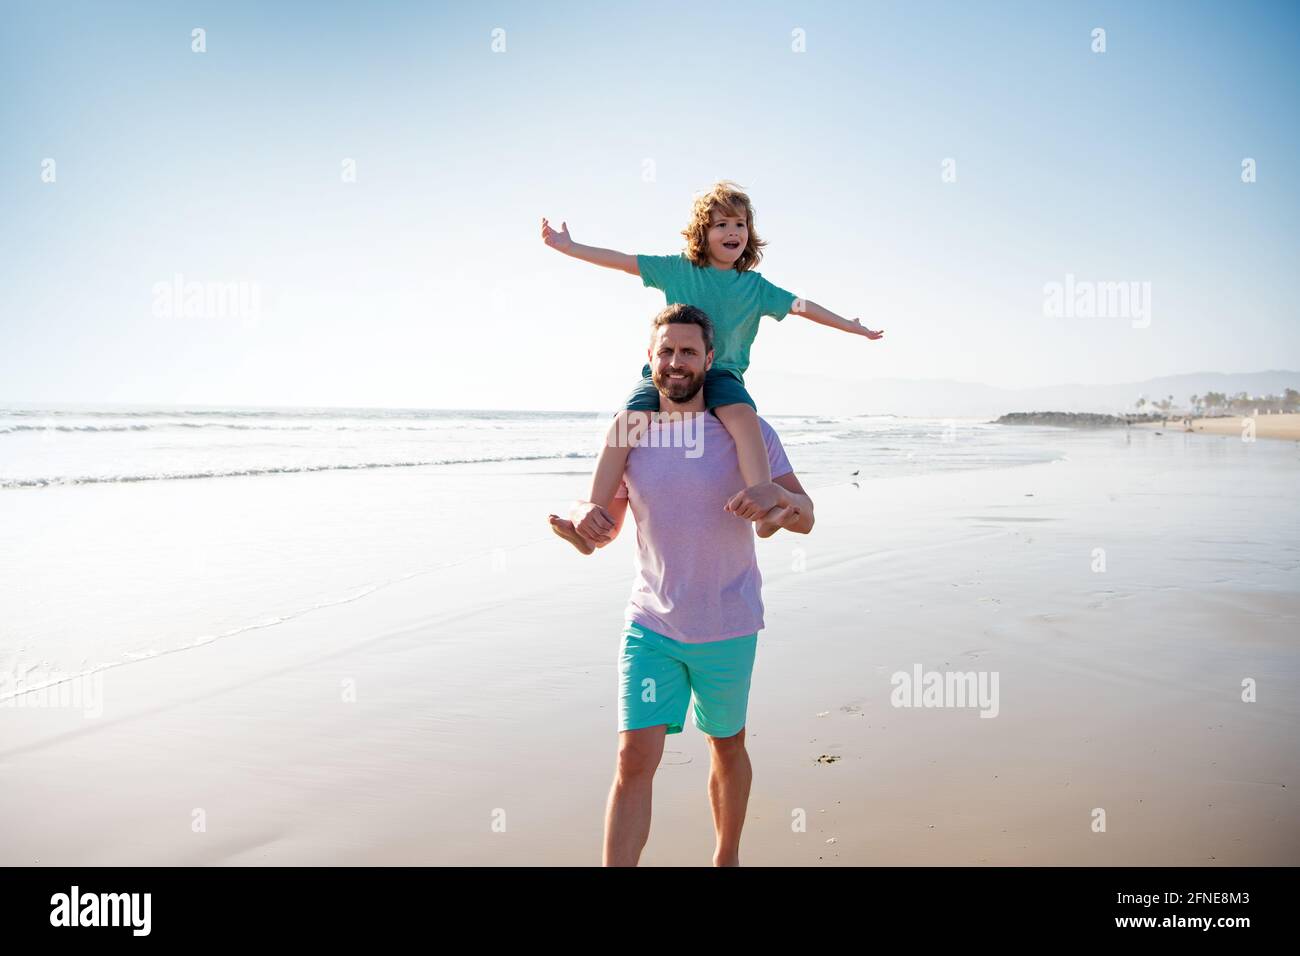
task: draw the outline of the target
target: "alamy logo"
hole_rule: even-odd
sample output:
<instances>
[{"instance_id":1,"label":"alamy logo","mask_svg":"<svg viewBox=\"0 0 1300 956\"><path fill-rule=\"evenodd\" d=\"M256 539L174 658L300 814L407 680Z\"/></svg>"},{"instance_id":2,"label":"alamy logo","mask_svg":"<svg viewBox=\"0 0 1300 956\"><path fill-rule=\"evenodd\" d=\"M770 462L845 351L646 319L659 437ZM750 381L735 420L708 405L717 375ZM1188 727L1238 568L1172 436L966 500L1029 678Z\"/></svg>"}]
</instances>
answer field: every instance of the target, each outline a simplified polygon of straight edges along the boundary
<instances>
[{"instance_id":1,"label":"alamy logo","mask_svg":"<svg viewBox=\"0 0 1300 956\"><path fill-rule=\"evenodd\" d=\"M612 447L684 448L686 458L695 459L703 455L705 413L647 412L644 420L631 420L626 417L620 417L607 435L606 442Z\"/></svg>"},{"instance_id":2,"label":"alamy logo","mask_svg":"<svg viewBox=\"0 0 1300 956\"><path fill-rule=\"evenodd\" d=\"M97 671L88 673L68 673L33 664L24 666L19 655L12 664L0 667L0 707L29 708L80 708L86 718L97 718L103 716L103 674Z\"/></svg>"},{"instance_id":3,"label":"alamy logo","mask_svg":"<svg viewBox=\"0 0 1300 956\"><path fill-rule=\"evenodd\" d=\"M1066 275L1064 282L1049 282L1044 285L1043 311L1045 316L1051 318L1110 318L1131 319L1132 328L1148 328L1151 323L1151 281L1101 281L1079 280L1071 273Z\"/></svg>"},{"instance_id":4,"label":"alamy logo","mask_svg":"<svg viewBox=\"0 0 1300 956\"><path fill-rule=\"evenodd\" d=\"M898 671L891 675L891 705L897 708L923 707L930 708L954 708L979 707L981 719L996 717L999 711L998 692L999 672L968 672L940 671L924 672L920 663L914 665L912 672Z\"/></svg>"},{"instance_id":5,"label":"alamy logo","mask_svg":"<svg viewBox=\"0 0 1300 956\"><path fill-rule=\"evenodd\" d=\"M78 885L72 885L70 893L58 893L51 897L50 925L57 927L132 927L134 936L148 936L151 928L151 893L92 893L81 895Z\"/></svg>"},{"instance_id":6,"label":"alamy logo","mask_svg":"<svg viewBox=\"0 0 1300 956\"><path fill-rule=\"evenodd\" d=\"M176 273L170 281L159 281L152 286L152 314L159 319L240 319L254 324L261 316L261 283L244 281L187 281L183 274Z\"/></svg>"}]
</instances>

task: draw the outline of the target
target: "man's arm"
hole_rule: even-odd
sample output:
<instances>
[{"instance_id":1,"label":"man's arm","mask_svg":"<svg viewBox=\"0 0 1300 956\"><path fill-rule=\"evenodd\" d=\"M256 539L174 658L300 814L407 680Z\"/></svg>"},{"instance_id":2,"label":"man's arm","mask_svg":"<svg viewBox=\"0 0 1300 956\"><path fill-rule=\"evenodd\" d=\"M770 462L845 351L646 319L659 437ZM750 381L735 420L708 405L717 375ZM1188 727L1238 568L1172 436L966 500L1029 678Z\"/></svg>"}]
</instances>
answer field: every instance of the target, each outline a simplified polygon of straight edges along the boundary
<instances>
[{"instance_id":1,"label":"man's arm","mask_svg":"<svg viewBox=\"0 0 1300 956\"><path fill-rule=\"evenodd\" d=\"M613 499L608 511L613 519L614 525L609 537L611 541L617 536L623 525L626 515L630 499L626 497L617 497Z\"/></svg>"},{"instance_id":2,"label":"man's arm","mask_svg":"<svg viewBox=\"0 0 1300 956\"><path fill-rule=\"evenodd\" d=\"M725 509L737 514L748 504L756 499L759 492L774 487L778 493L777 504L760 517L748 519L755 521L758 526L757 531L760 537L768 537L783 528L798 533L808 534L814 525L813 505L796 476L791 472L774 479L771 486L757 486L739 492L728 501Z\"/></svg>"},{"instance_id":3,"label":"man's arm","mask_svg":"<svg viewBox=\"0 0 1300 956\"><path fill-rule=\"evenodd\" d=\"M859 319L847 320L807 299L796 298L791 307L791 314L803 316L814 322L854 334L864 335L873 340L881 338L884 330L874 331L862 325Z\"/></svg>"},{"instance_id":4,"label":"man's arm","mask_svg":"<svg viewBox=\"0 0 1300 956\"><path fill-rule=\"evenodd\" d=\"M814 508L812 500L807 494L795 474L791 472L774 479L774 483L785 490L788 503L775 509L758 522L760 536L768 536L781 528L800 534L809 534L814 524ZM767 535L763 535L764 523L772 526Z\"/></svg>"},{"instance_id":5,"label":"man's arm","mask_svg":"<svg viewBox=\"0 0 1300 956\"><path fill-rule=\"evenodd\" d=\"M542 218L542 238L547 245L569 256L604 267L626 272L635 276L640 275L637 257L613 250L579 244L572 240L567 229L567 222L563 222L559 231L553 229L546 218Z\"/></svg>"}]
</instances>

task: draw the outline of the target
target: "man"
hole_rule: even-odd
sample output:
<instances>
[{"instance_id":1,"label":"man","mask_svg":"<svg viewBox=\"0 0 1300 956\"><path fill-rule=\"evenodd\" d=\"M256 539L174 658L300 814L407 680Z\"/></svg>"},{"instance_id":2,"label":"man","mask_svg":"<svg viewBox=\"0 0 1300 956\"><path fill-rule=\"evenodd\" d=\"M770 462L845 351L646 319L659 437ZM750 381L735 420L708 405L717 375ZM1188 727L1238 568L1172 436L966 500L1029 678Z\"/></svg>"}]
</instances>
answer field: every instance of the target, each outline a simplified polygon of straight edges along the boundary
<instances>
[{"instance_id":1,"label":"man","mask_svg":"<svg viewBox=\"0 0 1300 956\"><path fill-rule=\"evenodd\" d=\"M681 732L692 696L695 725L708 736L711 752L709 791L717 839L713 860L715 866L736 866L752 775L744 743L745 718L758 631L764 626L760 575L755 554L754 529L765 538L783 529L806 534L813 527L813 506L791 468L776 433L760 418L774 481L739 491L743 483L733 440L716 417L705 412L702 387L713 358L711 325L705 313L691 306L677 303L654 318L649 356L653 381L660 394L660 416L630 451L623 484L609 512L588 501L576 506L569 521L550 516L555 532L569 540L594 508L603 546L618 534L630 503L637 527L637 572L620 649L620 740L616 773L607 808L603 857L606 866L636 865L649 835L653 776L662 756L666 734Z\"/></svg>"}]
</instances>

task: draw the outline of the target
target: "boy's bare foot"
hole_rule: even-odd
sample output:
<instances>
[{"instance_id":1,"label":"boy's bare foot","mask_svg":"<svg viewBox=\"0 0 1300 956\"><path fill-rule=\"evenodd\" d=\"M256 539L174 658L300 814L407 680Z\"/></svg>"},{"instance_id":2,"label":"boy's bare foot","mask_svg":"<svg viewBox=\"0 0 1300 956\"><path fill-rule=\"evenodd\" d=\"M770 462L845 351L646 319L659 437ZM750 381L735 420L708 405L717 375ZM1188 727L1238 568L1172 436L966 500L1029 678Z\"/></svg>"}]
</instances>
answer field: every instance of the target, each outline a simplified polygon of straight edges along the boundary
<instances>
[{"instance_id":1,"label":"boy's bare foot","mask_svg":"<svg viewBox=\"0 0 1300 956\"><path fill-rule=\"evenodd\" d=\"M784 522L788 519L797 516L797 509L775 506L764 516L756 520L756 532L759 538L766 538L770 537L785 526Z\"/></svg>"},{"instance_id":2,"label":"boy's bare foot","mask_svg":"<svg viewBox=\"0 0 1300 956\"><path fill-rule=\"evenodd\" d=\"M591 555L596 548L578 533L570 520L561 518L557 515L551 514L548 519L553 531L559 536L568 541L584 555Z\"/></svg>"}]
</instances>

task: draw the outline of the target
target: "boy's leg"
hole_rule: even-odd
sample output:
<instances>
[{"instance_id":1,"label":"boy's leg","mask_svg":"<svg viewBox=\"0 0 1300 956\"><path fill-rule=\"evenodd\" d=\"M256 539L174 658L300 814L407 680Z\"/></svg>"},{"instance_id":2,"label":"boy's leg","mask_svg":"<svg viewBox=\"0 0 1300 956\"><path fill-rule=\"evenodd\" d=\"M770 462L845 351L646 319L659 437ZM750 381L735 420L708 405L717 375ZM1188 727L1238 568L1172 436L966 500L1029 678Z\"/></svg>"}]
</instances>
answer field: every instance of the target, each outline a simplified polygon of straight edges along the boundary
<instances>
[{"instance_id":1,"label":"boy's leg","mask_svg":"<svg viewBox=\"0 0 1300 956\"><path fill-rule=\"evenodd\" d=\"M735 442L739 464L746 489L771 482L770 463L765 443L759 426L756 407L740 379L728 369L711 368L706 375L704 390L705 405L718 417Z\"/></svg>"},{"instance_id":2,"label":"boy's leg","mask_svg":"<svg viewBox=\"0 0 1300 956\"><path fill-rule=\"evenodd\" d=\"M632 410L624 409L615 417L599 455L592 482L588 500L606 509L610 507L622 481L631 447L641 439L649 425L652 412L643 410Z\"/></svg>"},{"instance_id":3,"label":"boy's leg","mask_svg":"<svg viewBox=\"0 0 1300 956\"><path fill-rule=\"evenodd\" d=\"M638 441L648 426L651 416L659 407L659 397L647 364L642 371L642 379L627 398L624 409L615 417L600 451L588 499L608 512L624 475L630 447ZM596 548L605 546L613 539L598 529L593 515L576 527L571 520L551 514L548 519L555 533L569 542L583 554L591 554Z\"/></svg>"},{"instance_id":4,"label":"boy's leg","mask_svg":"<svg viewBox=\"0 0 1300 956\"><path fill-rule=\"evenodd\" d=\"M623 410L615 417L599 454L587 500L608 511L621 484L631 446L639 440L649 423L651 412ZM576 526L571 520L552 515L548 518L555 533L567 540L583 554L589 554L612 541L608 530L604 530L597 512L592 512Z\"/></svg>"},{"instance_id":5,"label":"boy's leg","mask_svg":"<svg viewBox=\"0 0 1300 956\"><path fill-rule=\"evenodd\" d=\"M727 429L736 445L737 456L746 488L771 483L770 463L766 446L759 426L757 412L748 404L730 404L713 409L719 419Z\"/></svg>"}]
</instances>

